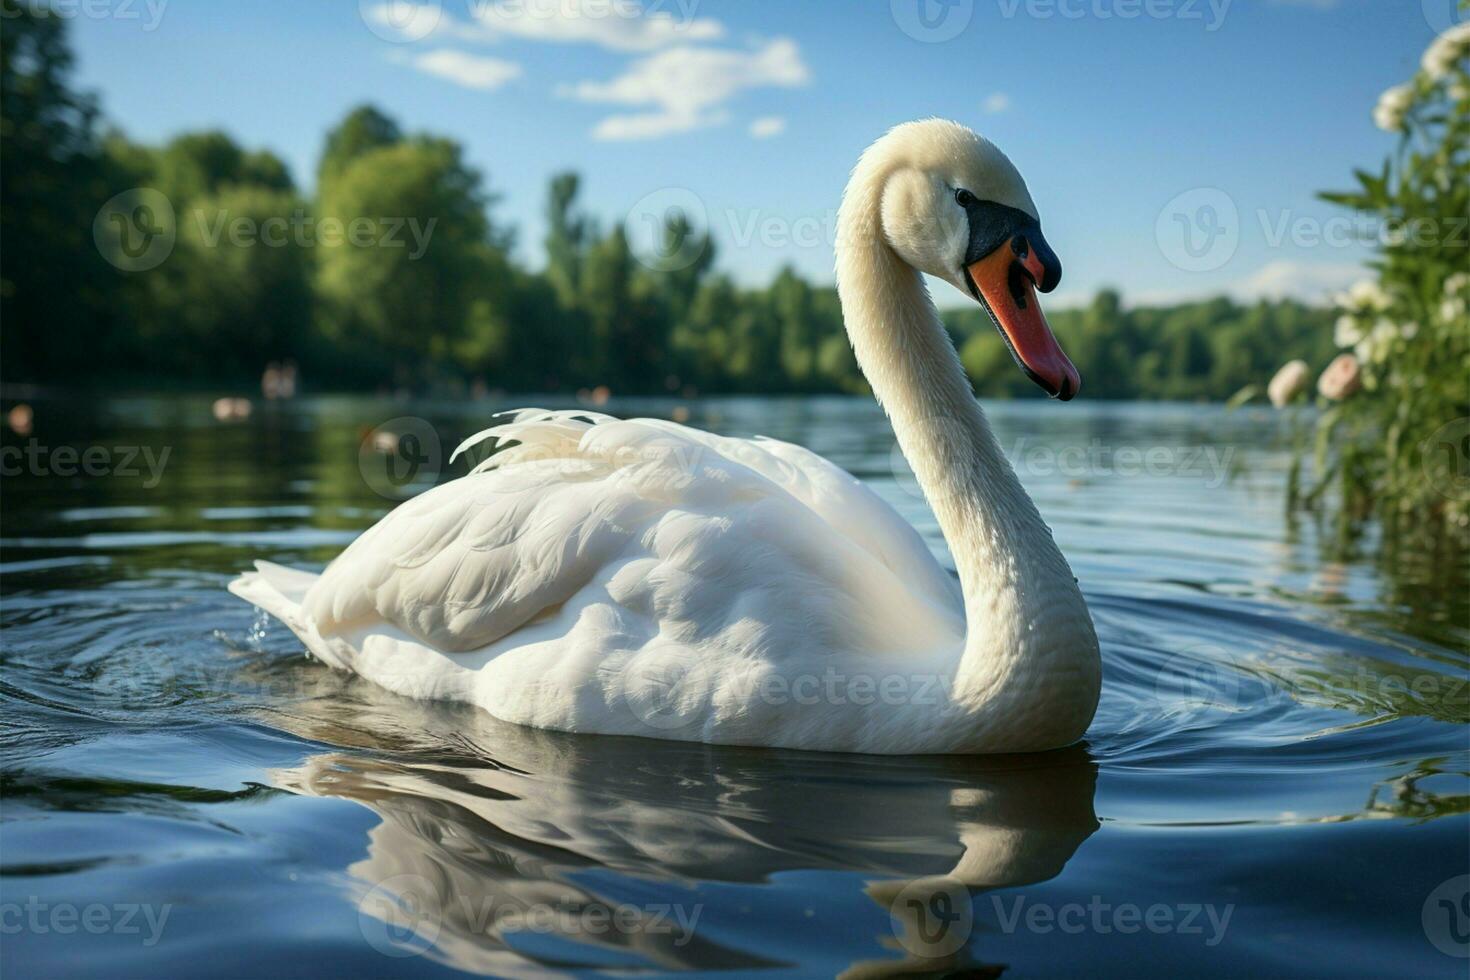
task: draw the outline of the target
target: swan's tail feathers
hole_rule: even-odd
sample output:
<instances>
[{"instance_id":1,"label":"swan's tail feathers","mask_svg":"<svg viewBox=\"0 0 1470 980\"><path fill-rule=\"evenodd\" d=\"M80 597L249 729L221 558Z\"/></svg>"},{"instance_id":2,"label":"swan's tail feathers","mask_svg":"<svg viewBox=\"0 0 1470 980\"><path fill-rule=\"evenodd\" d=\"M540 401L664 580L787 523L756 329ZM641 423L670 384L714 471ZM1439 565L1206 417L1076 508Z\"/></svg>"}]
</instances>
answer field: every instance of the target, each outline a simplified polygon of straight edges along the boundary
<instances>
[{"instance_id":1,"label":"swan's tail feathers","mask_svg":"<svg viewBox=\"0 0 1470 980\"><path fill-rule=\"evenodd\" d=\"M300 606L308 590L317 579L317 575L263 561L255 562L257 571L243 573L228 585L231 592L271 614L298 632L305 624L301 622Z\"/></svg>"},{"instance_id":2,"label":"swan's tail feathers","mask_svg":"<svg viewBox=\"0 0 1470 980\"><path fill-rule=\"evenodd\" d=\"M243 573L229 584L229 591L275 617L290 628L312 654L332 667L349 670L350 647L339 639L323 637L301 607L307 593L320 576L315 574L264 561L255 561L256 571Z\"/></svg>"}]
</instances>

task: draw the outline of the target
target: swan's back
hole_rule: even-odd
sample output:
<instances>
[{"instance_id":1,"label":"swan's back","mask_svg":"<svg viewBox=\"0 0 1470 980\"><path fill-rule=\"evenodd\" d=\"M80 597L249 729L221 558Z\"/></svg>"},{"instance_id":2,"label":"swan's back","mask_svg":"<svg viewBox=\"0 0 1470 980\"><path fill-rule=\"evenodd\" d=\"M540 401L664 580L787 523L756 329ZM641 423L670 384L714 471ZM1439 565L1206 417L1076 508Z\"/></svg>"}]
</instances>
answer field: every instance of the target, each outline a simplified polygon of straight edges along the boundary
<instances>
[{"instance_id":1,"label":"swan's back","mask_svg":"<svg viewBox=\"0 0 1470 980\"><path fill-rule=\"evenodd\" d=\"M320 657L404 694L475 702L503 719L552 728L806 747L845 747L873 722L851 704L833 709L848 720L837 722L819 705L792 712L792 683L848 683L866 673L869 687L896 671L928 675L953 661L963 641L964 620L957 584L935 561L917 533L863 483L809 451L783 442L718 437L659 420L620 420L576 413L526 412L471 439L513 441L465 476L408 501L367 531L303 591L299 578L288 583L300 600L276 599L267 587L285 573L271 568L241 580L235 590L284 619ZM897 726L936 705L886 715Z\"/></svg>"}]
</instances>

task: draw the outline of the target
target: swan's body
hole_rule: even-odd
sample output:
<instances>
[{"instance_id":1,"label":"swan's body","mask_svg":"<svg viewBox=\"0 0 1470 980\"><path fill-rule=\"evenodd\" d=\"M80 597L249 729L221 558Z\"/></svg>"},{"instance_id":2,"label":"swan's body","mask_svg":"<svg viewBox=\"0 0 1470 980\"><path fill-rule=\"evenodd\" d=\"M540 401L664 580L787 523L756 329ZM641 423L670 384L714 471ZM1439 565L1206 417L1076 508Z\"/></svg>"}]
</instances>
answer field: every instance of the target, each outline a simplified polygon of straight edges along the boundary
<instances>
[{"instance_id":1,"label":"swan's body","mask_svg":"<svg viewBox=\"0 0 1470 980\"><path fill-rule=\"evenodd\" d=\"M923 285L919 269L971 288L992 310L1029 373L1066 397L1077 388L1076 374L1052 340L1015 280L1022 262L1035 282L1056 282L1026 186L999 150L955 124L932 121L898 128L864 155L847 190L839 222L838 285L853 346L950 544L959 572L958 588L909 525L859 481L807 450L785 443L717 437L667 422L531 410L474 438L515 442L469 474L400 506L357 540L318 577L266 564L231 583L234 592L281 618L320 659L406 695L471 702L506 721L567 731L874 753L990 752L1050 749L1080 738L1096 707L1100 677L1097 643L1085 603L1051 534L997 446ZM970 192L963 221L942 210L961 180ZM985 278L1009 281L1014 305Z\"/></svg>"}]
</instances>

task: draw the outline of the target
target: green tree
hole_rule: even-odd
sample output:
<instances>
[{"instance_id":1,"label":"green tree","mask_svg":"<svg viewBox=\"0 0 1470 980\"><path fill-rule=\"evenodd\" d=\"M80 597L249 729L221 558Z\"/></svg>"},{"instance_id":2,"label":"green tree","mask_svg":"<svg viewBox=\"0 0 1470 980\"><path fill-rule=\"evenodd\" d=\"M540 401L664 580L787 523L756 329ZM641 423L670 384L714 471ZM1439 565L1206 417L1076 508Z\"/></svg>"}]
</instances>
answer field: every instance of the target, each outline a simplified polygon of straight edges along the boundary
<instances>
[{"instance_id":1,"label":"green tree","mask_svg":"<svg viewBox=\"0 0 1470 980\"><path fill-rule=\"evenodd\" d=\"M573 171L552 176L549 187L547 209L548 231L545 242L547 257L546 277L559 303L566 309L576 307L585 253L592 231L589 220L578 212L576 205L580 184L580 177Z\"/></svg>"},{"instance_id":2,"label":"green tree","mask_svg":"<svg viewBox=\"0 0 1470 980\"><path fill-rule=\"evenodd\" d=\"M319 164L317 177L319 190L342 173L353 162L366 153L400 143L404 137L397 123L373 106L363 105L350 112L338 126L328 132L323 153Z\"/></svg>"},{"instance_id":3,"label":"green tree","mask_svg":"<svg viewBox=\"0 0 1470 980\"><path fill-rule=\"evenodd\" d=\"M421 138L365 152L323 188L320 204L317 286L324 340L340 352L358 359L369 379L409 384L429 376L435 360L446 357L467 334L471 308L484 297L485 249L495 243L478 174L464 164L459 146L451 141ZM328 234L333 227L347 232L339 238Z\"/></svg>"},{"instance_id":4,"label":"green tree","mask_svg":"<svg viewBox=\"0 0 1470 980\"><path fill-rule=\"evenodd\" d=\"M268 187L235 185L196 200L179 215L177 243L167 262L145 279L152 289L156 319L142 326L156 353L190 375L228 379L254 378L269 361L298 357L307 342L312 307L310 258L304 243L293 234L288 219L305 208L292 194Z\"/></svg>"},{"instance_id":5,"label":"green tree","mask_svg":"<svg viewBox=\"0 0 1470 980\"><path fill-rule=\"evenodd\" d=\"M109 176L96 133L97 108L93 99L72 88L73 58L65 36L65 21L19 0L0 0L0 145L0 236L4 243L3 267L0 271L0 370L8 377L73 377L118 356L119 318L107 303L121 276L107 264L91 241L93 220L100 206L111 196Z\"/></svg>"},{"instance_id":6,"label":"green tree","mask_svg":"<svg viewBox=\"0 0 1470 980\"><path fill-rule=\"evenodd\" d=\"M176 209L185 207L195 200L233 186L249 186L284 192L293 191L293 184L285 164L268 151L247 152L225 133L218 131L180 134L156 156L155 186L172 201Z\"/></svg>"}]
</instances>

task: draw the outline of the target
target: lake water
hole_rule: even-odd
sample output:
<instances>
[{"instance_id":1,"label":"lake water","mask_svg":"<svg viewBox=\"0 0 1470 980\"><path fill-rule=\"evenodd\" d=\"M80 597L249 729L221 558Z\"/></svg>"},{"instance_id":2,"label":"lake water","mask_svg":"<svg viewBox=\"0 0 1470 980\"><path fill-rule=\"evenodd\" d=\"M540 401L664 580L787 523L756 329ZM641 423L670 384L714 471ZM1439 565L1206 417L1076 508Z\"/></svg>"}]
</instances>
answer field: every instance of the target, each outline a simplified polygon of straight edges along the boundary
<instances>
[{"instance_id":1,"label":"lake water","mask_svg":"<svg viewBox=\"0 0 1470 980\"><path fill-rule=\"evenodd\" d=\"M1259 411L1033 400L990 406L993 422L1082 582L1103 644L1103 702L1084 745L1046 755L980 758L863 757L562 735L509 727L471 709L405 701L307 659L291 633L226 593L224 584L255 557L317 569L405 494L451 475L442 453L504 406L332 398L259 406L245 422L216 422L207 399L36 400L32 434L6 433L0 563L3 614L0 970L8 977L575 975L718 970L769 977L930 975L1465 976L1470 948L1470 627L1466 570L1403 553L1390 562L1344 553L1314 523L1285 521L1280 418ZM730 434L762 433L806 444L867 480L944 552L934 520L908 480L877 407L862 399L613 402L609 412L671 417Z\"/></svg>"}]
</instances>

